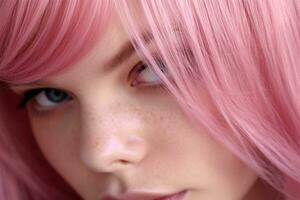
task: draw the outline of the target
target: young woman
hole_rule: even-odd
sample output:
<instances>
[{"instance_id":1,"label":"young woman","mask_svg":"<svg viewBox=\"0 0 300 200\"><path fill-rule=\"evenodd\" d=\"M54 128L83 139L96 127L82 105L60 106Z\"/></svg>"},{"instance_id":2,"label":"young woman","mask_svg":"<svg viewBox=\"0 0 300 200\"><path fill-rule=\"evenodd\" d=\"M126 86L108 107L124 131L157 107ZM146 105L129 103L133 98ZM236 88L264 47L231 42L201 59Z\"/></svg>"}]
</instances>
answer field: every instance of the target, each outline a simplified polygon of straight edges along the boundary
<instances>
[{"instance_id":1,"label":"young woman","mask_svg":"<svg viewBox=\"0 0 300 200\"><path fill-rule=\"evenodd\" d=\"M45 199L128 200L295 200L300 199L300 107L299 94L300 88L300 2L296 0L189 0L117 1L99 0L88 1L32 0L0 0L0 199L19 200Z\"/></svg>"}]
</instances>

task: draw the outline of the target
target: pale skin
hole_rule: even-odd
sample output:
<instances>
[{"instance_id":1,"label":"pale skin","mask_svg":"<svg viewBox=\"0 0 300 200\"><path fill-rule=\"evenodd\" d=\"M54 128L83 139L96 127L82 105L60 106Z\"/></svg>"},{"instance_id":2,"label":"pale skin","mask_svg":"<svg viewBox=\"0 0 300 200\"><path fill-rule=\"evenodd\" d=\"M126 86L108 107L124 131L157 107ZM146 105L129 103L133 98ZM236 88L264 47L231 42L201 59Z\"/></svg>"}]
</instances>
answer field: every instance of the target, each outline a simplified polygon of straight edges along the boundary
<instances>
[{"instance_id":1,"label":"pale skin","mask_svg":"<svg viewBox=\"0 0 300 200\"><path fill-rule=\"evenodd\" d=\"M109 61L129 39L122 26L118 17L114 16L101 39L90 53L69 69L41 80L47 83L38 86L33 84L11 87L15 92L20 93L30 89L49 87L64 91L73 99L54 104L42 92L29 102L27 108L34 136L41 150L49 162L66 181L86 200L95 200L109 192L115 193L138 189L173 193L185 190L190 190L185 200L260 200L271 199L268 192L254 172L224 146L212 138L207 130L194 126L182 111L173 97L161 87L151 85L151 81L155 74L149 70L140 75L128 72L141 61L135 52L128 56L122 63L113 63L117 66L108 66ZM130 84L139 77L147 86L142 84L134 86ZM114 69L103 71L108 67L113 67ZM212 106L208 99L207 106Z\"/></svg>"}]
</instances>

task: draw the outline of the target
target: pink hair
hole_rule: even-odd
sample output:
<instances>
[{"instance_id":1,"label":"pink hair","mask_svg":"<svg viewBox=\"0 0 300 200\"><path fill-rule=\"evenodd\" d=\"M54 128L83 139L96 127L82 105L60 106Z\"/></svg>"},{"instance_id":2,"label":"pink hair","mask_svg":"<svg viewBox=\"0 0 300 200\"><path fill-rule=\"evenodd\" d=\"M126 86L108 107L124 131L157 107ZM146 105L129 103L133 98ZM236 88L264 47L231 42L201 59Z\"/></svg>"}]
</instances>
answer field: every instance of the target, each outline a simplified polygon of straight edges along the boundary
<instances>
[{"instance_id":1,"label":"pink hair","mask_svg":"<svg viewBox=\"0 0 300 200\"><path fill-rule=\"evenodd\" d=\"M133 38L133 43L139 51L140 55L148 62L166 83L166 88L175 96L182 108L195 124L207 128L214 137L223 143L256 172L259 177L285 195L286 199L298 199L300 195L300 103L299 99L300 81L300 0L239 0L235 1L213 0L175 0L153 1L141 0L141 5L137 10L126 1L121 0L116 4L128 31ZM153 37L153 42L170 76L162 73L160 67L147 47L148 39ZM215 109L213 114L204 97L208 94ZM146 19L146 25L148 34L146 37L142 34L145 24L136 19ZM145 17L134 17L140 8Z\"/></svg>"},{"instance_id":2,"label":"pink hair","mask_svg":"<svg viewBox=\"0 0 300 200\"><path fill-rule=\"evenodd\" d=\"M114 2L125 26L132 37L132 41L141 57L152 65L157 74L163 79L169 92L173 94L182 108L195 124L207 128L215 138L223 143L256 172L258 176L285 195L287 199L298 199L300 188L300 106L298 95L300 87L300 23L300 2L296 0L238 0L234 1L214 0L159 0L155 1L141 0L140 8L131 7L130 1L120 0ZM108 21L110 1L59 1L33 0L29 1L0 0L0 80L10 83L21 83L37 80L70 66L87 53L99 37L100 32ZM15 96L8 90L2 90L0 96L0 199L25 199L24 193L28 194L28 199L77 199L76 195L55 173L42 157L30 133L25 113L14 112ZM167 77L160 70L157 60L147 47L147 42L151 37L157 49L157 53L171 75ZM204 94L209 96L215 108L213 112L206 106ZM142 10L145 16L141 22L133 15ZM146 23L148 35L142 34L143 30L140 23ZM14 126L16 120L21 123L19 127ZM58 187L54 187L50 183L59 183Z\"/></svg>"},{"instance_id":3,"label":"pink hair","mask_svg":"<svg viewBox=\"0 0 300 200\"><path fill-rule=\"evenodd\" d=\"M100 37L99 36L107 23L111 12L111 2L106 0L96 1L88 1L74 0L70 1L52 0L0 0L0 79L2 82L18 84L37 80L71 66L87 53L94 45ZM0 140L0 199L18 200L21 199L27 200L80 199L78 195L57 173L48 163L42 155L33 137L30 129L27 117L25 112L16 111L16 95L3 87L0 90Z\"/></svg>"}]
</instances>

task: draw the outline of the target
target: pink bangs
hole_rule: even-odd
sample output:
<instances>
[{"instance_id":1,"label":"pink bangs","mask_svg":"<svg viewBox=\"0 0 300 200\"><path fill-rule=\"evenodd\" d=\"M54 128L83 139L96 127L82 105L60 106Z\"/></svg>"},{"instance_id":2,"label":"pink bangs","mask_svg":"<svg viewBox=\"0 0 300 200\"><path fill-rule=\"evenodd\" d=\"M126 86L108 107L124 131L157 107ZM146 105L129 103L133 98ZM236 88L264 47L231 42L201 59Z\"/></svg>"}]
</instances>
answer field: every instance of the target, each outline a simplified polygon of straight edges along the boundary
<instances>
[{"instance_id":1,"label":"pink bangs","mask_svg":"<svg viewBox=\"0 0 300 200\"><path fill-rule=\"evenodd\" d=\"M0 17L0 81L19 83L33 81L54 73L71 65L88 52L95 42L101 38L101 32L108 22L111 11L111 2L107 0L91 1L86 1L74 0L70 1L52 0L39 0L21 1L12 0L2 2Z\"/></svg>"}]
</instances>

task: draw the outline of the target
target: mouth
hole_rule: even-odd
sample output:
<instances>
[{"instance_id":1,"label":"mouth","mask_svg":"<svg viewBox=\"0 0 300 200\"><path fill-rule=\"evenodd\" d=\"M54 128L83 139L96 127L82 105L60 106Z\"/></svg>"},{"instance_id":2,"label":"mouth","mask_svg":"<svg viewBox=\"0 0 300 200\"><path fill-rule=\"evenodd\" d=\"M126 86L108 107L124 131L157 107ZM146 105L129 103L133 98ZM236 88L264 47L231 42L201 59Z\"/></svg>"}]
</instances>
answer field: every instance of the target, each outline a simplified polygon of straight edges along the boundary
<instances>
[{"instance_id":1,"label":"mouth","mask_svg":"<svg viewBox=\"0 0 300 200\"><path fill-rule=\"evenodd\" d=\"M102 200L184 200L188 192L188 190L184 190L176 193L170 194L162 194L147 192L129 192L117 197L107 196L101 199Z\"/></svg>"},{"instance_id":2,"label":"mouth","mask_svg":"<svg viewBox=\"0 0 300 200\"><path fill-rule=\"evenodd\" d=\"M153 200L184 200L185 197L187 193L187 190L183 191L182 191L178 193L171 195L155 199Z\"/></svg>"}]
</instances>

